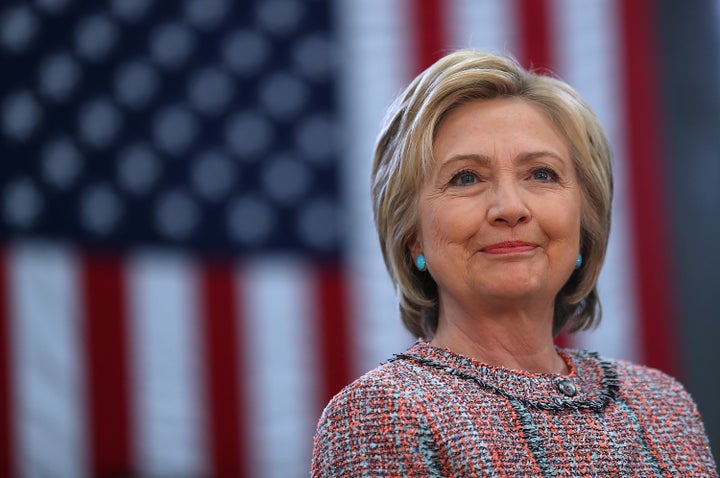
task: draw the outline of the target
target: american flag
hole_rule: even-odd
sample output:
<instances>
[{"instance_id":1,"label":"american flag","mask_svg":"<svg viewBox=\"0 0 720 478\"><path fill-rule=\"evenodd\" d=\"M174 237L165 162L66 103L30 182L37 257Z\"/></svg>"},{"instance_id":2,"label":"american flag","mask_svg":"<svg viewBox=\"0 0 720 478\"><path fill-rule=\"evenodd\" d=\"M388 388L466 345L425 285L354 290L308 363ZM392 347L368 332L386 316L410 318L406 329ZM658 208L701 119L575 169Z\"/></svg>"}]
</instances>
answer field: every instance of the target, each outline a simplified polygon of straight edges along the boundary
<instances>
[{"instance_id":1,"label":"american flag","mask_svg":"<svg viewBox=\"0 0 720 478\"><path fill-rule=\"evenodd\" d=\"M657 3L647 0L185 0L171 3L154 0L38 0L5 2L0 9L0 233L0 475L28 477L143 476L174 477L288 477L308 475L314 427L325 402L350 380L413 343L398 321L397 302L380 256L370 211L369 176L373 144L386 107L413 75L452 48L471 47L513 54L526 66L552 71L578 89L596 111L614 143L616 186L612 238L600 286L605 320L596 332L561 338L559 342L653 365L675 374L683 373L671 270L663 155Z\"/></svg>"}]
</instances>

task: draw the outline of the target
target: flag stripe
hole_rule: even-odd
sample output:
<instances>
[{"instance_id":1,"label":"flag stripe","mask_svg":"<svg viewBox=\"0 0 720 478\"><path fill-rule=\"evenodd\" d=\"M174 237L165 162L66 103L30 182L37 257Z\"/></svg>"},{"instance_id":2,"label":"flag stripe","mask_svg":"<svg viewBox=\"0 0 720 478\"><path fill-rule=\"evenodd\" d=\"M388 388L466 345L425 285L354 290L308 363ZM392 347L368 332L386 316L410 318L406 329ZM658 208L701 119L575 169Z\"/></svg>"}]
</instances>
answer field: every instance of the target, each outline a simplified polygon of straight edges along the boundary
<instances>
[{"instance_id":1,"label":"flag stripe","mask_svg":"<svg viewBox=\"0 0 720 478\"><path fill-rule=\"evenodd\" d=\"M18 463L16 469L19 476L35 476L82 477L90 475L86 468L88 439L85 426L86 422L84 394L86 372L82 355L83 338L80 329L80 296L75 254L62 247L31 243L24 243L9 248L9 266L11 286L11 326L12 362L16 367L12 382L13 422Z\"/></svg>"},{"instance_id":2,"label":"flag stripe","mask_svg":"<svg viewBox=\"0 0 720 478\"><path fill-rule=\"evenodd\" d=\"M337 15L342 44L352 61L344 62L339 81L341 117L346 131L353 131L348 137L348 152L341 157L344 188L348 202L348 223L347 245L349 253L346 258L348 287L353 293L348 299L350 333L353 338L352 355L352 374L356 376L376 366L394 351L405 349L412 342L412 338L403 327L397 312L397 299L380 253L377 235L373 224L370 197L370 172L375 138L380 127L384 113L394 96L400 92L414 67L407 53L411 47L409 40L411 27L405 1L389 2L382 0L343 0L338 2Z\"/></svg>"},{"instance_id":3,"label":"flag stripe","mask_svg":"<svg viewBox=\"0 0 720 478\"><path fill-rule=\"evenodd\" d=\"M497 53L508 53L516 50L517 37L514 26L514 11L512 3L506 0L487 0L480 2L476 0L452 0L448 5L447 23L445 27L449 34L448 38L449 44L452 48L474 48Z\"/></svg>"},{"instance_id":4,"label":"flag stripe","mask_svg":"<svg viewBox=\"0 0 720 478\"><path fill-rule=\"evenodd\" d=\"M664 204L665 192L661 166L664 162L661 147L658 72L654 47L655 3L645 0L620 3L620 10L624 48L623 65L623 86L624 98L627 105L625 127L631 198L633 234L640 308L639 314L644 352L643 362L674 375L678 373L673 312L669 271L668 226L665 213L668 209Z\"/></svg>"},{"instance_id":5,"label":"flag stripe","mask_svg":"<svg viewBox=\"0 0 720 478\"><path fill-rule=\"evenodd\" d=\"M204 343L208 400L208 433L210 460L212 465L212 477L235 476L248 476L242 465L248 463L247 448L244 433L246 422L240 411L247 410L240 371L241 367L238 351L238 307L243 307L236 297L236 280L243 280L235 276L232 265L212 261L203 265L201 281L203 303L202 318L205 339Z\"/></svg>"},{"instance_id":6,"label":"flag stripe","mask_svg":"<svg viewBox=\"0 0 720 478\"><path fill-rule=\"evenodd\" d=\"M8 290L9 284L7 266L6 251L4 247L0 251L0 476L15 476L14 469L14 445L11 430L11 418L13 414L11 406L11 395L12 391L10 384L12 377L14 364L12 360L10 349L10 318Z\"/></svg>"},{"instance_id":7,"label":"flag stripe","mask_svg":"<svg viewBox=\"0 0 720 478\"><path fill-rule=\"evenodd\" d=\"M322 384L321 403L326 403L351 380L350 367L350 340L347 321L348 316L346 283L343 267L332 264L318 265L316 275L314 297L319 306L317 327L318 341L322 347L320 354L320 362L322 366Z\"/></svg>"},{"instance_id":8,"label":"flag stripe","mask_svg":"<svg viewBox=\"0 0 720 478\"><path fill-rule=\"evenodd\" d=\"M550 42L551 18L549 14L547 0L517 0L517 6L516 10L520 41L519 48L519 61L527 68L540 70L545 69L553 69L555 64Z\"/></svg>"},{"instance_id":9,"label":"flag stripe","mask_svg":"<svg viewBox=\"0 0 720 478\"><path fill-rule=\"evenodd\" d=\"M123 261L114 255L95 254L89 253L82 258L81 273L85 324L84 322L90 413L89 418L91 453L91 469L94 476L131 472L131 432L128 393L128 344L126 334L126 297Z\"/></svg>"},{"instance_id":10,"label":"flag stripe","mask_svg":"<svg viewBox=\"0 0 720 478\"><path fill-rule=\"evenodd\" d=\"M128 261L129 334L131 338L132 398L135 468L141 476L207 476L206 451L204 444L203 386L202 373L198 364L200 346L198 336L197 301L195 270L190 259L182 255L153 251L134 254Z\"/></svg>"},{"instance_id":11,"label":"flag stripe","mask_svg":"<svg viewBox=\"0 0 720 478\"><path fill-rule=\"evenodd\" d=\"M446 22L445 23L446 9L443 0L424 0L421 2L413 2L412 8L414 23L414 50L415 56L414 65L417 73L428 67L447 52L447 32L445 28Z\"/></svg>"},{"instance_id":12,"label":"flag stripe","mask_svg":"<svg viewBox=\"0 0 720 478\"><path fill-rule=\"evenodd\" d=\"M253 320L246 320L242 345L246 351L244 377L249 387L249 407L253 412L249 419L249 432L253 438L250 444L251 448L250 476L300 476L306 474L317 417L318 394L316 325L312 319L317 311L312 292L315 284L309 283L313 274L307 262L289 257L269 257L245 263L241 268L240 276L253 279L240 282L245 316Z\"/></svg>"}]
</instances>

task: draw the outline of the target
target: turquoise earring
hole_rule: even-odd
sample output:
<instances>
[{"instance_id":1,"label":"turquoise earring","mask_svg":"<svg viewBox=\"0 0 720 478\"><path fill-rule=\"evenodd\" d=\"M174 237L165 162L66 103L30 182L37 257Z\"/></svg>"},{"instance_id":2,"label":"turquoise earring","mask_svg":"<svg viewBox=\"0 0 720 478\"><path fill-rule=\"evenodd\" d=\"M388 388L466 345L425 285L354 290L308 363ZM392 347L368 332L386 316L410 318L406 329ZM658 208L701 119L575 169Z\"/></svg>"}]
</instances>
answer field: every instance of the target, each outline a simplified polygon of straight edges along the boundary
<instances>
[{"instance_id":1,"label":"turquoise earring","mask_svg":"<svg viewBox=\"0 0 720 478\"><path fill-rule=\"evenodd\" d=\"M582 254L578 254L576 261L575 268L577 269L581 267L583 263L583 259Z\"/></svg>"},{"instance_id":2,"label":"turquoise earring","mask_svg":"<svg viewBox=\"0 0 720 478\"><path fill-rule=\"evenodd\" d=\"M421 271L425 271L427 267L426 264L426 259L424 255L425 254L419 254L415 260L415 264L418 270Z\"/></svg>"}]
</instances>

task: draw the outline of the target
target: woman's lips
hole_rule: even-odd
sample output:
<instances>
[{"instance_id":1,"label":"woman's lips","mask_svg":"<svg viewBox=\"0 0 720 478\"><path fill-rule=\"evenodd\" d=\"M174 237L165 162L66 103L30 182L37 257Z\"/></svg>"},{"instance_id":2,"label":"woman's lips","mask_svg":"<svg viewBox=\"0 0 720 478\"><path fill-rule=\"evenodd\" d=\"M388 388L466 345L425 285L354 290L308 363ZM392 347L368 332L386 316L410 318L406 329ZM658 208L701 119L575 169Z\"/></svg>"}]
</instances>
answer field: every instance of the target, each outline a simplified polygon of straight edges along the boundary
<instances>
[{"instance_id":1,"label":"woman's lips","mask_svg":"<svg viewBox=\"0 0 720 478\"><path fill-rule=\"evenodd\" d=\"M507 241L483 247L481 251L492 254L501 254L518 253L530 251L538 247L534 244L520 241Z\"/></svg>"}]
</instances>

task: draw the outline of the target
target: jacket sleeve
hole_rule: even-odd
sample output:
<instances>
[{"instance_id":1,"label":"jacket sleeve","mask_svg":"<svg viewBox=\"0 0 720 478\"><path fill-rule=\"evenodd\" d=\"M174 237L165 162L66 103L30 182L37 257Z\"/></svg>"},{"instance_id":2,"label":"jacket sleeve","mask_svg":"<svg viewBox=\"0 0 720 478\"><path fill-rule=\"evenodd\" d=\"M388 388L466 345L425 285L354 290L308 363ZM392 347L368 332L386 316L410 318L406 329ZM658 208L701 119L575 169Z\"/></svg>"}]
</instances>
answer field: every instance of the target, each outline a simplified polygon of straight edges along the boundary
<instances>
[{"instance_id":1,"label":"jacket sleeve","mask_svg":"<svg viewBox=\"0 0 720 478\"><path fill-rule=\"evenodd\" d=\"M435 440L423 412L399 389L381 381L355 382L344 390L329 403L320 419L314 441L312 464L312 477L403 476L444 476L443 467Z\"/></svg>"},{"instance_id":2,"label":"jacket sleeve","mask_svg":"<svg viewBox=\"0 0 720 478\"><path fill-rule=\"evenodd\" d=\"M718 477L717 470L700 414L694 401L683 385L673 378L657 370L645 368L643 373L647 380L636 388L631 399L633 404L637 409L639 418L648 434L647 438L651 444L651 450L657 457L665 476L689 476Z\"/></svg>"},{"instance_id":3,"label":"jacket sleeve","mask_svg":"<svg viewBox=\"0 0 720 478\"><path fill-rule=\"evenodd\" d=\"M673 464L671 474L675 476L687 473L693 476L718 477L718 471L710 447L709 439L706 433L702 419L695 402L683 386L673 378L669 378L667 389L673 391L679 403L676 407L677 412L673 413L675 420L674 441L676 453L671 454ZM672 424L672 420L668 420L668 424Z\"/></svg>"}]
</instances>

